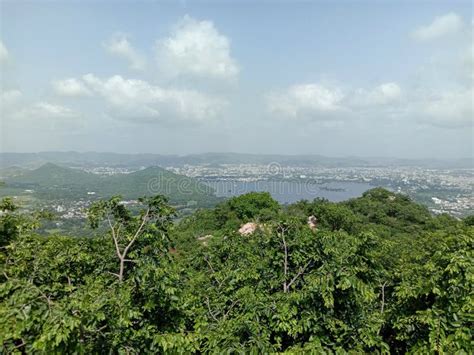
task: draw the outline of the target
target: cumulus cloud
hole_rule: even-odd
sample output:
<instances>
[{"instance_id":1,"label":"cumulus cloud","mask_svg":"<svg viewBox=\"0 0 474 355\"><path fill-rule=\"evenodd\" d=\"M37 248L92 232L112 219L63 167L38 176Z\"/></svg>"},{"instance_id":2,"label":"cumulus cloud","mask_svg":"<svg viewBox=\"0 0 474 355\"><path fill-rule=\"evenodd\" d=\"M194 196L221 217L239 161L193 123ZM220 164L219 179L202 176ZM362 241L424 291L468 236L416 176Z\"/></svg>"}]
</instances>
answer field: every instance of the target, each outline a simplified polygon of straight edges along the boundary
<instances>
[{"instance_id":1,"label":"cumulus cloud","mask_svg":"<svg viewBox=\"0 0 474 355\"><path fill-rule=\"evenodd\" d=\"M217 79L232 80L238 76L239 70L237 63L231 56L230 51L230 43L229 39L218 31L212 22L208 21L198 21L186 15L175 27L170 37L163 40L158 41L156 45L156 51L158 64L162 70L174 76L189 75L197 77Z\"/></svg>"},{"instance_id":2,"label":"cumulus cloud","mask_svg":"<svg viewBox=\"0 0 474 355\"><path fill-rule=\"evenodd\" d=\"M266 96L267 108L271 113L291 118L304 118L311 117L316 119L325 120L331 118L328 114L340 111L344 108L341 105L344 96L341 90L337 89L331 89L319 84L299 84L291 86L285 90L271 93Z\"/></svg>"},{"instance_id":3,"label":"cumulus cloud","mask_svg":"<svg viewBox=\"0 0 474 355\"><path fill-rule=\"evenodd\" d=\"M129 63L131 69L138 70L144 70L146 65L146 61L144 57L138 53L138 52L131 44L129 40L126 35L122 34L115 34L108 42L104 43L104 47L107 51L113 55L126 59Z\"/></svg>"},{"instance_id":4,"label":"cumulus cloud","mask_svg":"<svg viewBox=\"0 0 474 355\"><path fill-rule=\"evenodd\" d=\"M396 102L401 98L402 91L400 87L397 83L392 82L388 82L380 85L373 89L369 90L361 88L357 89L354 94L351 100L352 105L359 106L370 106L385 105L390 104Z\"/></svg>"},{"instance_id":5,"label":"cumulus cloud","mask_svg":"<svg viewBox=\"0 0 474 355\"><path fill-rule=\"evenodd\" d=\"M46 102L38 102L33 108L38 116L43 115L50 117L59 118L72 118L77 116L76 112L66 107L59 105L53 104Z\"/></svg>"},{"instance_id":6,"label":"cumulus cloud","mask_svg":"<svg viewBox=\"0 0 474 355\"><path fill-rule=\"evenodd\" d=\"M427 96L416 103L415 111L422 122L439 127L452 128L472 127L474 116L474 89L472 88L451 92L447 92L431 96Z\"/></svg>"},{"instance_id":7,"label":"cumulus cloud","mask_svg":"<svg viewBox=\"0 0 474 355\"><path fill-rule=\"evenodd\" d=\"M227 103L225 100L204 94L197 91L187 90L165 89L142 80L126 79L118 74L107 79L101 79L92 74L87 74L82 78L88 89L102 97L110 107L111 115L115 117L130 120L153 122L169 122L178 120L185 121L203 122L218 119Z\"/></svg>"},{"instance_id":8,"label":"cumulus cloud","mask_svg":"<svg viewBox=\"0 0 474 355\"><path fill-rule=\"evenodd\" d=\"M286 118L297 119L308 119L320 121L330 120L332 121L345 119L361 110L365 110L391 104L398 102L400 100L402 91L399 85L393 82L388 82L371 89L360 88L351 90L334 87L330 88L318 83L302 84L293 85L284 90L277 91L266 95L266 103L268 111L273 114Z\"/></svg>"},{"instance_id":9,"label":"cumulus cloud","mask_svg":"<svg viewBox=\"0 0 474 355\"><path fill-rule=\"evenodd\" d=\"M21 128L28 124L28 127L55 129L61 129L82 128L85 123L82 114L74 110L59 104L52 103L45 101L40 101L35 103L20 107L16 104L13 111L11 109L6 118L6 122L10 125L17 125Z\"/></svg>"},{"instance_id":10,"label":"cumulus cloud","mask_svg":"<svg viewBox=\"0 0 474 355\"><path fill-rule=\"evenodd\" d=\"M341 122L348 119L356 118L381 121L397 121L401 124L410 124L416 122L438 127L449 128L460 128L472 126L473 117L474 89L471 87L434 94L426 88L404 91L396 82L387 82L370 89L362 88L341 90L341 88L328 88L318 83L294 85L284 90L266 95L267 110L275 117L293 120L309 120L323 122Z\"/></svg>"},{"instance_id":11,"label":"cumulus cloud","mask_svg":"<svg viewBox=\"0 0 474 355\"><path fill-rule=\"evenodd\" d=\"M68 79L52 81L54 82L52 84L55 91L58 95L65 96L75 97L84 96L90 95L91 93L82 82L74 78L70 78Z\"/></svg>"},{"instance_id":12,"label":"cumulus cloud","mask_svg":"<svg viewBox=\"0 0 474 355\"><path fill-rule=\"evenodd\" d=\"M8 57L9 57L9 53L3 42L0 39L0 63L7 61Z\"/></svg>"},{"instance_id":13,"label":"cumulus cloud","mask_svg":"<svg viewBox=\"0 0 474 355\"><path fill-rule=\"evenodd\" d=\"M462 30L464 24L462 18L458 15L454 13L449 13L442 16L437 17L428 25L417 28L412 34L414 39L421 41L427 41L432 40L452 34L456 33Z\"/></svg>"},{"instance_id":14,"label":"cumulus cloud","mask_svg":"<svg viewBox=\"0 0 474 355\"><path fill-rule=\"evenodd\" d=\"M3 111L9 109L13 104L17 103L22 96L22 95L21 91L17 90L8 90L4 91L0 91L0 109Z\"/></svg>"},{"instance_id":15,"label":"cumulus cloud","mask_svg":"<svg viewBox=\"0 0 474 355\"><path fill-rule=\"evenodd\" d=\"M19 117L26 119L40 120L59 119L74 119L80 116L78 113L71 109L60 105L42 101L37 103L18 112Z\"/></svg>"}]
</instances>

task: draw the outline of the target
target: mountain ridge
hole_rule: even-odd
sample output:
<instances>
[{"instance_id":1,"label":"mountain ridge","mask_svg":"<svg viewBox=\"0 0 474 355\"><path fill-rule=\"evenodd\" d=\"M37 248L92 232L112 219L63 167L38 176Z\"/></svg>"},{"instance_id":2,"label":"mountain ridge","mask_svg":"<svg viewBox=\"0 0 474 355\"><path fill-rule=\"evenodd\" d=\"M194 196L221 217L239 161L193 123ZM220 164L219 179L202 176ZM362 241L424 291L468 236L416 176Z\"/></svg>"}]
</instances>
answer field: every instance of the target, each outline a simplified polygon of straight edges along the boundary
<instances>
[{"instance_id":1,"label":"mountain ridge","mask_svg":"<svg viewBox=\"0 0 474 355\"><path fill-rule=\"evenodd\" d=\"M472 157L449 159L428 158L422 159L391 158L383 157L356 157L352 156L342 157L331 157L315 154L287 155L277 154L220 153L207 153L183 155L169 155L149 153L133 154L90 152L50 152L28 153L6 153L0 153L0 168L6 168L13 165L18 165L22 167L37 167L45 163L50 162L72 166L133 166L138 167L158 165L159 166L216 164L261 164L278 163L288 165L316 165L332 167L338 167L409 166L414 166L440 168L470 168L474 166Z\"/></svg>"}]
</instances>

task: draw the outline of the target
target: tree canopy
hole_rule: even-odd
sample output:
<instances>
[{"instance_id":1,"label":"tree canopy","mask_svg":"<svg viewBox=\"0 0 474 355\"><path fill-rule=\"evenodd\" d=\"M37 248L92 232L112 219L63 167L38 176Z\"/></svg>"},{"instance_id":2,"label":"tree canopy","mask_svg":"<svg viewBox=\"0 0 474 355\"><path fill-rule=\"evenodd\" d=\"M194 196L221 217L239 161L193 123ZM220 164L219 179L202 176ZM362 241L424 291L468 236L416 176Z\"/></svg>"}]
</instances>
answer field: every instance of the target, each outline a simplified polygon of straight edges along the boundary
<instances>
[{"instance_id":1,"label":"tree canopy","mask_svg":"<svg viewBox=\"0 0 474 355\"><path fill-rule=\"evenodd\" d=\"M213 209L201 210L179 221L174 221L174 211L164 196L142 198L133 209L123 203L119 196L95 202L88 211L89 222L96 232L94 237L39 235L34 232L45 213L26 213L10 199L4 199L0 207L1 264L0 305L0 342L5 353L334 353L427 353L472 354L474 257L473 253L474 229L471 216L460 221L448 216L433 216L405 196L375 188L356 199L338 203L317 199L282 207L266 193L252 193L227 200ZM248 222L257 227L250 233L242 234L238 229ZM308 225L309 216L314 224Z\"/></svg>"}]
</instances>

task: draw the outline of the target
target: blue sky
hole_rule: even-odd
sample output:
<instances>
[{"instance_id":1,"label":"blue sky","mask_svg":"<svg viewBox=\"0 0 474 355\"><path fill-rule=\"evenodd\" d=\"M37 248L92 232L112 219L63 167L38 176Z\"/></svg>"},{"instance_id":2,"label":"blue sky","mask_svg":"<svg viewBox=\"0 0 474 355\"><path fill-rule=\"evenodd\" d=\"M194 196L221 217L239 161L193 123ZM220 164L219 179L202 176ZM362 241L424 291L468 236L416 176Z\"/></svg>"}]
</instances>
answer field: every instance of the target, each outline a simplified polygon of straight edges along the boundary
<instances>
[{"instance_id":1,"label":"blue sky","mask_svg":"<svg viewBox=\"0 0 474 355\"><path fill-rule=\"evenodd\" d=\"M472 156L473 82L472 2L468 1L379 1L236 2L94 1L1 1L0 49L1 79L1 151L63 150L172 153L180 154L219 151L269 153L452 158Z\"/></svg>"}]
</instances>

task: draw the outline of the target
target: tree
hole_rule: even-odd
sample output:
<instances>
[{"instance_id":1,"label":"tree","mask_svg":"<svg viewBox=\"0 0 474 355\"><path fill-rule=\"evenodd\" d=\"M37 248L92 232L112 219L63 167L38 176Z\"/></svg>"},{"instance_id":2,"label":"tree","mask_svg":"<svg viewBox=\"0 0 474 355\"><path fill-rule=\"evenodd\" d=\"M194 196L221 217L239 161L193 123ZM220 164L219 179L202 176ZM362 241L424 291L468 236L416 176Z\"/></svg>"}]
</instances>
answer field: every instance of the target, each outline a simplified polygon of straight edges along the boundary
<instances>
[{"instance_id":1,"label":"tree","mask_svg":"<svg viewBox=\"0 0 474 355\"><path fill-rule=\"evenodd\" d=\"M95 227L108 226L108 216L112 224L120 254L124 260L122 279L109 272L117 266L117 252L116 245L109 233L98 230L99 235L92 237L41 236L23 232L7 246L5 258L2 262L0 290L0 322L2 326L0 341L5 352L44 353L138 353L150 351L160 353L182 349L192 350L191 340L182 334L185 326L182 309L181 292L183 288L176 265L168 252L168 236L173 209L166 204L166 200L159 197L140 199L138 208L129 210L117 199L96 202L89 217Z\"/></svg>"},{"instance_id":2,"label":"tree","mask_svg":"<svg viewBox=\"0 0 474 355\"><path fill-rule=\"evenodd\" d=\"M48 219L49 220L53 218L52 213L43 210L34 212L30 214L22 213L19 206L15 204L12 198L7 197L0 201L0 247L5 247L20 236L22 233L26 233L36 229L40 226L42 220Z\"/></svg>"},{"instance_id":3,"label":"tree","mask_svg":"<svg viewBox=\"0 0 474 355\"><path fill-rule=\"evenodd\" d=\"M168 236L167 234L172 224L172 218L175 214L174 210L167 203L166 197L158 195L151 198L143 198L137 199L142 208L137 214L133 214L125 205L121 200L120 196L113 197L107 201L97 201L88 209L88 216L90 223L93 228L98 228L101 222L105 222L109 229L114 245L116 254L119 261L119 271L116 275L120 281L123 281L125 269L125 263L131 263L135 261L128 259L129 253L138 239L147 239L160 238L167 241Z\"/></svg>"},{"instance_id":4,"label":"tree","mask_svg":"<svg viewBox=\"0 0 474 355\"><path fill-rule=\"evenodd\" d=\"M16 207L11 200L4 200L0 223L1 231L11 231L0 256L0 342L4 353L345 353L472 353L474 256L473 251L474 229L469 218L458 220L446 215L436 217L424 214L424 209L405 197L377 188L360 198L340 203L324 201L302 202L283 208L273 203L267 194L253 194L232 199L212 210L202 210L180 221L172 220L174 211L161 196L140 199L133 205L123 203L119 197L94 203L89 210L89 220L96 234L92 237L81 236L37 235L33 230L36 213L26 214ZM263 227L248 235L240 235L234 227L249 219L265 221ZM320 223L316 231L307 226L307 215L316 214ZM196 239L204 234L210 236L205 243Z\"/></svg>"}]
</instances>

